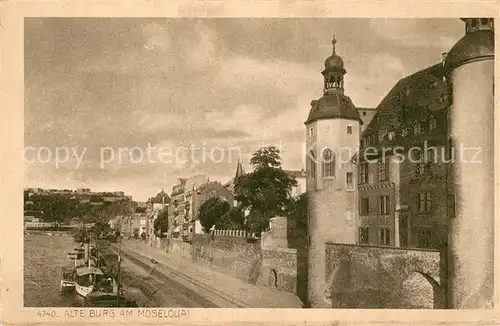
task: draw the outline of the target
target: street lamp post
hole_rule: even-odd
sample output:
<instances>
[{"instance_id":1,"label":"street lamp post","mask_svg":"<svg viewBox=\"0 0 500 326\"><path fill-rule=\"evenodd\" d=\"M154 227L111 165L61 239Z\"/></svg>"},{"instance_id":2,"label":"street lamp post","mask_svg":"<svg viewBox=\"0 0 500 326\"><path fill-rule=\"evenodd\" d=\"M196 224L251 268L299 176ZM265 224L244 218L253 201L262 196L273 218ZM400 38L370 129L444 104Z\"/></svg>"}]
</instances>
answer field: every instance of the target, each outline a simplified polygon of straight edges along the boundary
<instances>
[{"instance_id":1,"label":"street lamp post","mask_svg":"<svg viewBox=\"0 0 500 326\"><path fill-rule=\"evenodd\" d=\"M120 276L121 258L121 249L122 241L122 237L120 234L119 239L119 246L118 259L117 274L116 278L117 286L117 307L120 307Z\"/></svg>"}]
</instances>

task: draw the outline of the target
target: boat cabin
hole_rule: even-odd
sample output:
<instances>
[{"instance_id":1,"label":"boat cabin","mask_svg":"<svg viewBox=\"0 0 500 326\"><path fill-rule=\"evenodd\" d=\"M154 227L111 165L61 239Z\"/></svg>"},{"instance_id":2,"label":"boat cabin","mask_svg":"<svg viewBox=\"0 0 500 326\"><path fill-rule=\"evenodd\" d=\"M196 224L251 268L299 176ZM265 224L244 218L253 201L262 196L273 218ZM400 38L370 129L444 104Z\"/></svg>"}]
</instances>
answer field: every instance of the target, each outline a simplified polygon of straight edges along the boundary
<instances>
[{"instance_id":1,"label":"boat cabin","mask_svg":"<svg viewBox=\"0 0 500 326\"><path fill-rule=\"evenodd\" d=\"M81 268L77 268L76 272L77 280L78 285L86 287L91 287L97 284L101 281L103 277L103 273L101 269L94 267L79 267Z\"/></svg>"}]
</instances>

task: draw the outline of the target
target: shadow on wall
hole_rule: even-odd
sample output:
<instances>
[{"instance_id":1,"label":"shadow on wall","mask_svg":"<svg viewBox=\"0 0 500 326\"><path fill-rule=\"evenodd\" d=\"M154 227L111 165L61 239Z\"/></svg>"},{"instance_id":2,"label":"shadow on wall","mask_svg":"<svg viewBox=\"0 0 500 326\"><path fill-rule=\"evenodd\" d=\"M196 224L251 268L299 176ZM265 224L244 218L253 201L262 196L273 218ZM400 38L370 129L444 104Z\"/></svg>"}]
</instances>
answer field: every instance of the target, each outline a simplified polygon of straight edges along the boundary
<instances>
[{"instance_id":1,"label":"shadow on wall","mask_svg":"<svg viewBox=\"0 0 500 326\"><path fill-rule=\"evenodd\" d=\"M207 266L229 275L239 278L255 285L264 286L291 293L296 294L297 284L297 253L295 249L285 248L272 248L266 247L262 248L260 243L251 241L241 237L236 237L197 235L193 238L192 249L193 261L199 264Z\"/></svg>"},{"instance_id":2,"label":"shadow on wall","mask_svg":"<svg viewBox=\"0 0 500 326\"><path fill-rule=\"evenodd\" d=\"M336 244L327 244L327 288L325 292L326 299L331 301L331 308L355 308L426 309L445 308L445 294L444 287L439 284L446 284L441 269L442 260L440 251L426 250L421 250Z\"/></svg>"}]
</instances>

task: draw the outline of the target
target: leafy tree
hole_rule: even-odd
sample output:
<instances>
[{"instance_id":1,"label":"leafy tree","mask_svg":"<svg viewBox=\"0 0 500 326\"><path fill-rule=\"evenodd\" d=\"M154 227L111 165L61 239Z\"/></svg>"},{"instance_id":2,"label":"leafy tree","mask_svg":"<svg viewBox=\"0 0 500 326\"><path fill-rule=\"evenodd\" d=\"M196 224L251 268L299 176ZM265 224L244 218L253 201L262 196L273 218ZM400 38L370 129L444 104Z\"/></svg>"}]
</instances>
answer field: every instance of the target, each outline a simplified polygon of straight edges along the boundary
<instances>
[{"instance_id":1,"label":"leafy tree","mask_svg":"<svg viewBox=\"0 0 500 326\"><path fill-rule=\"evenodd\" d=\"M254 152L252 157L250 163L256 171L257 170L263 168L273 167L274 168L281 168L281 163L280 152L278 148L274 146L269 146L265 147L261 147Z\"/></svg>"},{"instance_id":2,"label":"leafy tree","mask_svg":"<svg viewBox=\"0 0 500 326\"><path fill-rule=\"evenodd\" d=\"M235 230L242 229L244 226L244 214L238 208L232 207L218 220L217 220L215 224L217 229Z\"/></svg>"},{"instance_id":3,"label":"leafy tree","mask_svg":"<svg viewBox=\"0 0 500 326\"><path fill-rule=\"evenodd\" d=\"M250 213L248 217L247 225L250 230L254 232L259 232L267 228L270 218L281 215L285 215L292 200L291 193L293 187L297 185L297 181L282 170L279 150L275 147L272 146L259 149L252 156L251 163L254 168L253 172L240 177L236 180L235 187L236 199L239 201L241 209L249 209Z\"/></svg>"},{"instance_id":4,"label":"leafy tree","mask_svg":"<svg viewBox=\"0 0 500 326\"><path fill-rule=\"evenodd\" d=\"M33 210L39 212L43 220L47 222L52 222L61 223L68 222L73 215L76 207L76 201L71 199L64 196L56 195L52 195L48 196L32 196L33 206Z\"/></svg>"},{"instance_id":5,"label":"leafy tree","mask_svg":"<svg viewBox=\"0 0 500 326\"><path fill-rule=\"evenodd\" d=\"M287 214L289 222L291 222L291 225L294 229L307 231L308 211L308 197L307 193L304 193L297 197L298 198L293 198L287 210Z\"/></svg>"},{"instance_id":6,"label":"leafy tree","mask_svg":"<svg viewBox=\"0 0 500 326\"><path fill-rule=\"evenodd\" d=\"M227 202L222 199L218 197L214 197L209 199L200 206L199 213L199 217L200 223L204 229L205 232L208 232L212 227L212 226L216 225L217 221L221 219L221 217L229 211L231 207Z\"/></svg>"},{"instance_id":7,"label":"leafy tree","mask_svg":"<svg viewBox=\"0 0 500 326\"><path fill-rule=\"evenodd\" d=\"M155 218L154 225L154 229L155 233L160 234L160 236L164 235L162 234L168 231L169 224L168 217L168 211L165 207L165 209L161 211L156 219Z\"/></svg>"}]
</instances>

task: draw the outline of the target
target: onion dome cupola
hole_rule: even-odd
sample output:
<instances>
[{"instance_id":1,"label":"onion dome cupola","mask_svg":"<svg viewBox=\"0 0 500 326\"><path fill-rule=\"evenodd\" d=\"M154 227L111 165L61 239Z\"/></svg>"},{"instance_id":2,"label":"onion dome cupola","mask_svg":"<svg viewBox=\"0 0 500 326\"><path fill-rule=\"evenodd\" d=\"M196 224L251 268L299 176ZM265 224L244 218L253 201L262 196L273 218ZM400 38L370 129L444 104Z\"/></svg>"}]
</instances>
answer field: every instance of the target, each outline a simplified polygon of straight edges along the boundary
<instances>
[{"instance_id":1,"label":"onion dome cupola","mask_svg":"<svg viewBox=\"0 0 500 326\"><path fill-rule=\"evenodd\" d=\"M332 43L332 55L325 60L325 68L322 74L324 77L324 92L330 92L334 91L339 92L343 92L344 86L344 76L346 72L344 68L344 63L342 58L336 54L336 45L337 41L334 34L333 36Z\"/></svg>"},{"instance_id":2,"label":"onion dome cupola","mask_svg":"<svg viewBox=\"0 0 500 326\"><path fill-rule=\"evenodd\" d=\"M465 22L465 36L456 43L451 50L447 53L444 65L446 70L449 71L461 65L474 61L490 58L494 56L494 18L461 18L461 20Z\"/></svg>"},{"instance_id":3,"label":"onion dome cupola","mask_svg":"<svg viewBox=\"0 0 500 326\"><path fill-rule=\"evenodd\" d=\"M325 60L325 68L322 72L324 83L323 95L320 99L311 101L311 107L308 118L305 124L308 124L314 121L322 119L331 119L338 118L356 120L362 123L362 121L356 108L349 97L344 95L344 76L346 73L343 60L340 56L336 54L336 45L337 41L334 34L332 41L333 48L332 51L332 55Z\"/></svg>"}]
</instances>

